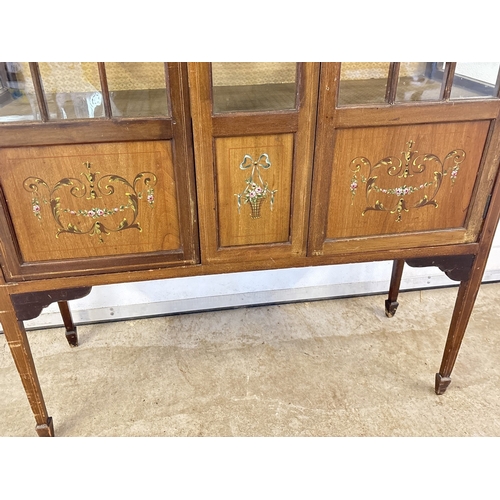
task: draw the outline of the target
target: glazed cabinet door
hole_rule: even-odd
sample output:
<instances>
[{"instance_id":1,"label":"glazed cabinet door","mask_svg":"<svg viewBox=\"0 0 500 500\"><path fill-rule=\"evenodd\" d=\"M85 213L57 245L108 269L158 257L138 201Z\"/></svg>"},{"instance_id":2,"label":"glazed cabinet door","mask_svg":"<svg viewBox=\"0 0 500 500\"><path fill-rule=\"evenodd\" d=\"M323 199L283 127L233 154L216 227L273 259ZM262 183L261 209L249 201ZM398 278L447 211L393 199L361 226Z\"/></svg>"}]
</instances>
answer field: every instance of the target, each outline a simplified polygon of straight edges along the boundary
<instances>
[{"instance_id":1,"label":"glazed cabinet door","mask_svg":"<svg viewBox=\"0 0 500 500\"><path fill-rule=\"evenodd\" d=\"M0 106L0 136L1 232L4 273L8 279L114 271L148 268L156 264L164 266L199 262L194 183L194 171L189 111L186 65L155 63L18 63L16 81L22 84L20 95Z\"/></svg>"},{"instance_id":2,"label":"glazed cabinet door","mask_svg":"<svg viewBox=\"0 0 500 500\"><path fill-rule=\"evenodd\" d=\"M194 135L202 262L248 262L283 259L306 254L310 190L319 65L314 63L189 63L189 75Z\"/></svg>"},{"instance_id":3,"label":"glazed cabinet door","mask_svg":"<svg viewBox=\"0 0 500 500\"><path fill-rule=\"evenodd\" d=\"M499 139L498 63L493 70L492 83L481 88L458 79L458 69L454 63L324 63L321 70L320 93L309 249L309 255L338 255L475 242L481 228L483 217L498 165L495 153Z\"/></svg>"}]
</instances>

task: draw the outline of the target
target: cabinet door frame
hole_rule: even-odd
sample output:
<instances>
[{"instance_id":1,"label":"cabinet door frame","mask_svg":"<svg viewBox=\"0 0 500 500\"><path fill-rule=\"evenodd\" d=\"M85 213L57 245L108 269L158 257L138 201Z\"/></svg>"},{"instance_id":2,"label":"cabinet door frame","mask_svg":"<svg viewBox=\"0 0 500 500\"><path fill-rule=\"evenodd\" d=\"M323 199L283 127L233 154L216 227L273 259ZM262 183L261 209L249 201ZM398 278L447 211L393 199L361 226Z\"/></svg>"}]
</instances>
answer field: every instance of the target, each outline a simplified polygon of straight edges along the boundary
<instances>
[{"instance_id":1,"label":"cabinet door frame","mask_svg":"<svg viewBox=\"0 0 500 500\"><path fill-rule=\"evenodd\" d=\"M3 190L0 185L0 234L1 264L6 281L92 274L149 269L153 267L166 267L199 263L199 249L192 135L188 94L187 63L165 63L166 88L170 98L171 118L116 118L55 121L36 122L17 124L0 124L0 148L30 147L69 144L82 144L164 140L172 141L173 165L175 176L180 243L176 250L98 257L87 259L78 258L49 261L25 262L21 254ZM36 68L36 63L31 63L32 68ZM107 93L107 88L103 87L103 93Z\"/></svg>"},{"instance_id":2,"label":"cabinet door frame","mask_svg":"<svg viewBox=\"0 0 500 500\"><path fill-rule=\"evenodd\" d=\"M309 220L310 196L319 71L319 63L298 63L297 90L297 110L237 112L218 114L212 113L212 84L210 63L188 63L195 150L195 159L200 225L201 263L273 260L305 256L306 250ZM289 241L285 242L221 247L218 232L218 211L215 148L216 138L294 133L290 227Z\"/></svg>"},{"instance_id":3,"label":"cabinet door frame","mask_svg":"<svg viewBox=\"0 0 500 500\"><path fill-rule=\"evenodd\" d=\"M393 249L416 248L477 242L483 223L483 217L498 169L498 149L500 145L500 101L496 99L486 99L453 101L445 100L435 102L409 102L368 105L338 106L338 93L340 81L340 63L321 63L320 86L311 210L311 224L308 251L308 256L336 256L369 252L382 252ZM475 121L488 120L490 123L485 145L465 222L462 228L442 230L348 238L333 240L327 238L328 204L332 181L332 170L337 133L339 129L385 126Z\"/></svg>"}]
</instances>

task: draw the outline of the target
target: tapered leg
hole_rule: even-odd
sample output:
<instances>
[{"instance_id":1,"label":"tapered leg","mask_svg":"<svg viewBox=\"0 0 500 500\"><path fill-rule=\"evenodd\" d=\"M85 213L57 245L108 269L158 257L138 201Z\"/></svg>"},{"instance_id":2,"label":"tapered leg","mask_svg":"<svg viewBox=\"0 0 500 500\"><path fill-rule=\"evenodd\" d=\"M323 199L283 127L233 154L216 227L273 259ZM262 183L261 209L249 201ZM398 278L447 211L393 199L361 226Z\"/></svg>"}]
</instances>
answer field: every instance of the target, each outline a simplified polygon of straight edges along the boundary
<instances>
[{"instance_id":1,"label":"tapered leg","mask_svg":"<svg viewBox=\"0 0 500 500\"><path fill-rule=\"evenodd\" d=\"M438 266L450 279L461 282L459 288L451 321L440 369L435 378L435 392L439 395L444 394L451 382L451 375L474 305L479 289L486 264L489 250L489 246L485 246L476 256L470 254L454 256L444 256L409 259L405 260L408 265L415 267Z\"/></svg>"},{"instance_id":2,"label":"tapered leg","mask_svg":"<svg viewBox=\"0 0 500 500\"><path fill-rule=\"evenodd\" d=\"M78 342L77 329L73 322L68 302L66 301L59 301L58 304L59 308L64 324L66 331L66 337L68 342L71 347L75 347L78 346Z\"/></svg>"},{"instance_id":3,"label":"tapered leg","mask_svg":"<svg viewBox=\"0 0 500 500\"><path fill-rule=\"evenodd\" d=\"M480 274L479 279L474 275L469 280L461 282L458 293L443 355L441 366L435 380L435 390L436 394L440 395L444 393L451 382L450 376L456 361L463 338L470 318L479 289L482 272L476 273Z\"/></svg>"},{"instance_id":4,"label":"tapered leg","mask_svg":"<svg viewBox=\"0 0 500 500\"><path fill-rule=\"evenodd\" d=\"M12 304L6 292L2 293L1 302L0 321L2 325L5 336L30 404L36 423L36 431L39 436L44 437L50 437L54 436L54 431L52 419L48 414L41 390L30 347L26 334L23 322L18 320L14 311Z\"/></svg>"},{"instance_id":5,"label":"tapered leg","mask_svg":"<svg viewBox=\"0 0 500 500\"><path fill-rule=\"evenodd\" d=\"M388 298L385 302L385 313L387 317L393 317L396 312L399 303L397 302L403 270L405 261L401 259L399 260L394 260L389 291Z\"/></svg>"}]
</instances>

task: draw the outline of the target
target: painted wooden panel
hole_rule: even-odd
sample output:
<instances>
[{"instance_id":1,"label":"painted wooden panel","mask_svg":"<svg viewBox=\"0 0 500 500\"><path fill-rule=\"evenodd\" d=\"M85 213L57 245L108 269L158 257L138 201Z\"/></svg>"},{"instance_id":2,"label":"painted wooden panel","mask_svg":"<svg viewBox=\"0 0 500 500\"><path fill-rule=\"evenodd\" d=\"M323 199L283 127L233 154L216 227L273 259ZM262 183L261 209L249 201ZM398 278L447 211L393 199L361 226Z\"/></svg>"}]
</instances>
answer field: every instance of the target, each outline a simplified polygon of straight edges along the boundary
<instances>
[{"instance_id":1,"label":"painted wooden panel","mask_svg":"<svg viewBox=\"0 0 500 500\"><path fill-rule=\"evenodd\" d=\"M489 127L489 121L455 123L343 129L337 131L329 204L326 240L334 240L357 237L383 235L398 235L415 232L444 230L464 227Z\"/></svg>"},{"instance_id":2,"label":"painted wooden panel","mask_svg":"<svg viewBox=\"0 0 500 500\"><path fill-rule=\"evenodd\" d=\"M3 149L0 154L0 178L23 260L29 262L177 250L180 245L177 199L173 165L171 141L140 142Z\"/></svg>"},{"instance_id":3,"label":"painted wooden panel","mask_svg":"<svg viewBox=\"0 0 500 500\"><path fill-rule=\"evenodd\" d=\"M292 181L293 146L293 133L273 135L220 138L215 139L216 158L219 243L220 247L288 242L290 237L290 225Z\"/></svg>"}]
</instances>

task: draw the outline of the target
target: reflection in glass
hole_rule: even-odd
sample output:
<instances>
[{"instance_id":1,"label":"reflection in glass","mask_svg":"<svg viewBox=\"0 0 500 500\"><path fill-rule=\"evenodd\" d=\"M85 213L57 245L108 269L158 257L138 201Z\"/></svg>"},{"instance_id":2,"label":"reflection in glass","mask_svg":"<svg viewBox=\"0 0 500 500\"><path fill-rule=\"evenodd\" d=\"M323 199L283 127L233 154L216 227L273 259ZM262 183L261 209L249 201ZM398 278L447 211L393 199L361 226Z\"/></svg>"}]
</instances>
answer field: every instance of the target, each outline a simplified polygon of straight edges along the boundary
<instances>
[{"instance_id":1,"label":"reflection in glass","mask_svg":"<svg viewBox=\"0 0 500 500\"><path fill-rule=\"evenodd\" d=\"M24 62L0 62L0 122L40 120L40 114L32 79L28 63Z\"/></svg>"},{"instance_id":2,"label":"reflection in glass","mask_svg":"<svg viewBox=\"0 0 500 500\"><path fill-rule=\"evenodd\" d=\"M497 62L463 62L458 64L457 62L450 99L462 99L482 97L496 97L497 88L496 87L500 64Z\"/></svg>"},{"instance_id":3,"label":"reflection in glass","mask_svg":"<svg viewBox=\"0 0 500 500\"><path fill-rule=\"evenodd\" d=\"M113 116L139 117L152 116L169 116L169 111L164 63L157 62L114 62L105 64L106 72Z\"/></svg>"},{"instance_id":4,"label":"reflection in glass","mask_svg":"<svg viewBox=\"0 0 500 500\"><path fill-rule=\"evenodd\" d=\"M339 91L339 105L384 103L386 91L389 68L390 64L383 62L347 62L341 64L341 73Z\"/></svg>"},{"instance_id":5,"label":"reflection in glass","mask_svg":"<svg viewBox=\"0 0 500 500\"><path fill-rule=\"evenodd\" d=\"M401 62L400 67L396 101L422 101L439 100L441 93L442 79L445 63L411 62Z\"/></svg>"},{"instance_id":6,"label":"reflection in glass","mask_svg":"<svg viewBox=\"0 0 500 500\"><path fill-rule=\"evenodd\" d=\"M59 119L92 118L105 116L97 64L89 62L52 62L50 63L39 63L40 72L48 106L50 120Z\"/></svg>"},{"instance_id":7,"label":"reflection in glass","mask_svg":"<svg viewBox=\"0 0 500 500\"><path fill-rule=\"evenodd\" d=\"M213 109L215 113L242 111L267 111L295 109L296 105L296 63L270 62L262 62L226 63L212 63Z\"/></svg>"}]
</instances>

